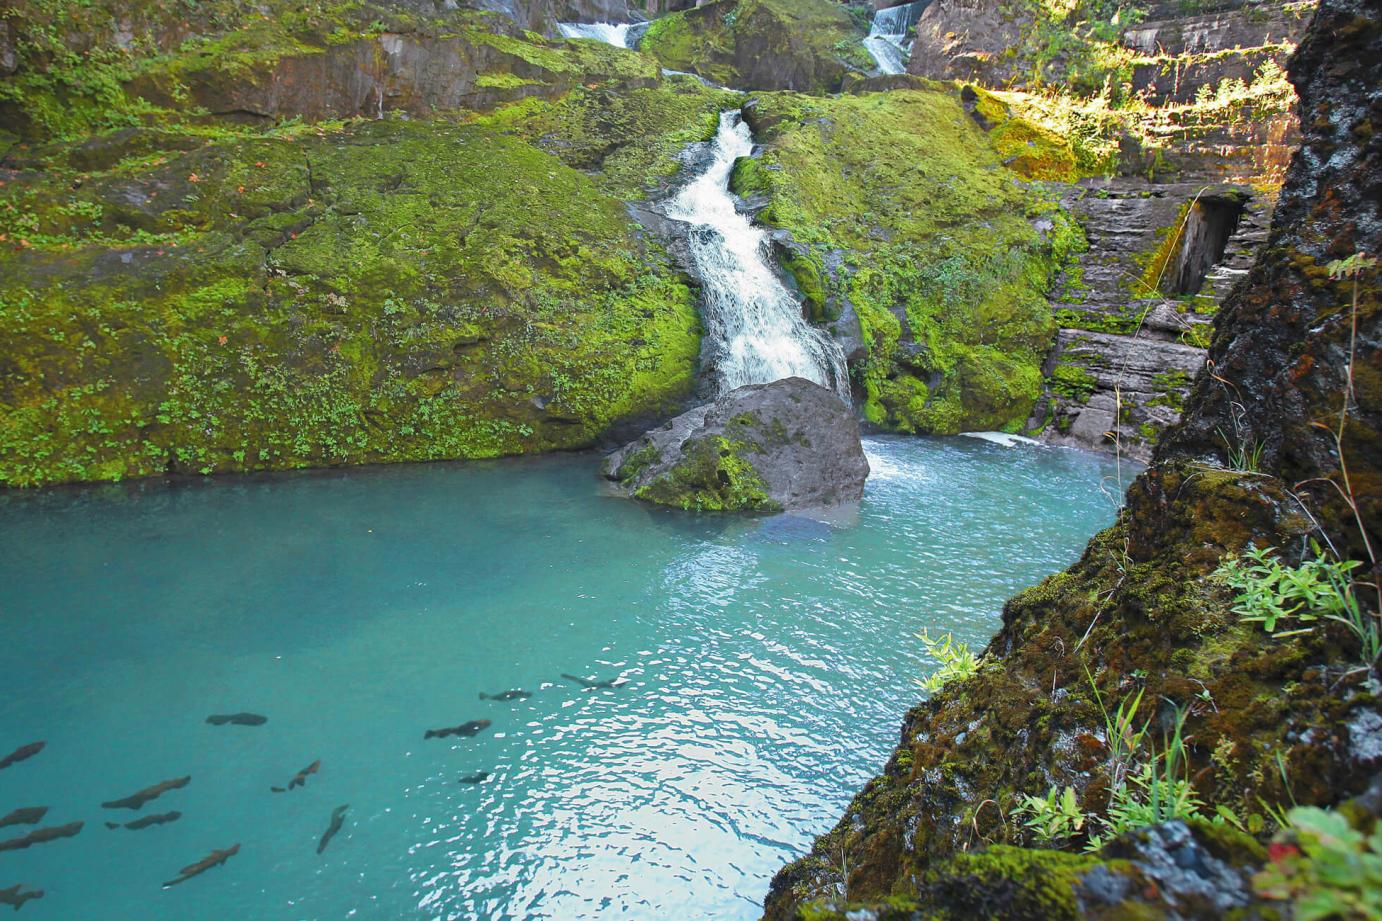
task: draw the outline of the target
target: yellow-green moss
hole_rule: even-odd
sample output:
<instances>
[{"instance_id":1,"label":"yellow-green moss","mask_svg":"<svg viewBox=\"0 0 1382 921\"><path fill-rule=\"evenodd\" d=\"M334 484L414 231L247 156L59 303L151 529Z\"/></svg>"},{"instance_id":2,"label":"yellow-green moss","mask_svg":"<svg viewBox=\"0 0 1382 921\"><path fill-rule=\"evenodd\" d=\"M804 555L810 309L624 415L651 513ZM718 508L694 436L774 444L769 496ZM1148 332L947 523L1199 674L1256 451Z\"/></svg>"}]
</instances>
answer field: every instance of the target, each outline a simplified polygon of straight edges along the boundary
<instances>
[{"instance_id":1,"label":"yellow-green moss","mask_svg":"<svg viewBox=\"0 0 1382 921\"><path fill-rule=\"evenodd\" d=\"M760 164L737 169L736 188L769 195L771 204L760 219L787 231L810 252L786 260L808 301L839 305L821 268L826 252L840 252L845 265L838 283L859 317L868 356L855 367L856 382L864 394L864 417L876 424L906 432L949 433L975 428L1014 429L1024 422L1041 390L1040 364L1055 329L1045 295L1057 267L1079 249L1081 234L1053 205L1015 179L951 91L914 89L822 99L787 93L759 95L751 113L766 148ZM1044 236L1032 228L1035 217L1051 218L1052 228ZM835 311L812 306L816 316L828 320Z\"/></svg>"},{"instance_id":2,"label":"yellow-green moss","mask_svg":"<svg viewBox=\"0 0 1382 921\"><path fill-rule=\"evenodd\" d=\"M86 173L75 196L65 148L53 149L52 169L0 188L0 230L9 241L0 262L0 484L24 485L145 475L169 469L209 472L414 459L477 457L586 445L617 418L668 410L690 393L700 345L694 293L631 223L620 200L601 190L594 179L491 125L383 121L300 135L229 137L153 158L142 172Z\"/></svg>"}]
</instances>

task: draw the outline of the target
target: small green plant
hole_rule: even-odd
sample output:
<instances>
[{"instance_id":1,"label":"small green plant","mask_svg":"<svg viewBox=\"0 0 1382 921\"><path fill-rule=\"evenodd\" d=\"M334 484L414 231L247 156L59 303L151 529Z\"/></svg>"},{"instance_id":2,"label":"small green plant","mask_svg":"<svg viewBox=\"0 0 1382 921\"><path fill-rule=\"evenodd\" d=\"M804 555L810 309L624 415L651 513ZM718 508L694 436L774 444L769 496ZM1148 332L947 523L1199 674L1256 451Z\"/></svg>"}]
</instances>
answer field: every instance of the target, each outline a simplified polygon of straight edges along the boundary
<instances>
[{"instance_id":1,"label":"small green plant","mask_svg":"<svg viewBox=\"0 0 1382 921\"><path fill-rule=\"evenodd\" d=\"M1229 467L1233 470L1246 473L1261 473L1261 459L1266 445L1262 440L1239 441L1228 437L1221 429L1217 429L1219 434L1225 445Z\"/></svg>"},{"instance_id":2,"label":"small green plant","mask_svg":"<svg viewBox=\"0 0 1382 921\"><path fill-rule=\"evenodd\" d=\"M1236 591L1233 611L1249 622L1262 623L1264 631L1283 637L1309 632L1311 625L1277 633L1278 624L1284 622L1309 625L1321 620L1335 621L1347 627L1358 643L1362 666L1372 668L1382 653L1382 636L1377 617L1364 610L1354 590L1351 573L1362 564L1353 560L1334 560L1327 557L1318 544L1312 544L1313 557L1294 567L1284 565L1272 548L1249 548L1243 557L1229 556L1216 572L1216 576Z\"/></svg>"},{"instance_id":3,"label":"small green plant","mask_svg":"<svg viewBox=\"0 0 1382 921\"><path fill-rule=\"evenodd\" d=\"M952 634L948 633L936 641L930 638L927 629L915 634L923 643L929 656L941 666L924 680L914 680L922 690L933 693L938 691L950 681L967 679L977 672L979 660L970 649L968 643L954 642Z\"/></svg>"},{"instance_id":4,"label":"small green plant","mask_svg":"<svg viewBox=\"0 0 1382 921\"><path fill-rule=\"evenodd\" d=\"M1086 816L1079 806L1074 788L1070 786L1060 789L1052 786L1045 797L1027 795L1014 811L1015 816L1025 819L1024 825L1033 831L1039 841L1061 843L1073 837L1082 831L1086 821Z\"/></svg>"},{"instance_id":5,"label":"small green plant","mask_svg":"<svg viewBox=\"0 0 1382 921\"><path fill-rule=\"evenodd\" d=\"M1268 899L1292 902L1297 921L1382 919L1382 824L1378 824L1369 836L1354 829L1342 814L1313 807L1296 807L1287 814L1289 825L1269 848L1270 864L1253 879L1258 895Z\"/></svg>"},{"instance_id":6,"label":"small green plant","mask_svg":"<svg viewBox=\"0 0 1382 921\"><path fill-rule=\"evenodd\" d=\"M1172 820L1203 817L1203 804L1190 781L1188 774L1189 763L1185 737L1183 731L1186 711L1176 706L1172 731L1166 736L1161 752L1155 752L1121 783L1112 786L1107 818L1103 821L1104 831L1089 838L1089 849L1096 849L1109 839L1129 831Z\"/></svg>"}]
</instances>

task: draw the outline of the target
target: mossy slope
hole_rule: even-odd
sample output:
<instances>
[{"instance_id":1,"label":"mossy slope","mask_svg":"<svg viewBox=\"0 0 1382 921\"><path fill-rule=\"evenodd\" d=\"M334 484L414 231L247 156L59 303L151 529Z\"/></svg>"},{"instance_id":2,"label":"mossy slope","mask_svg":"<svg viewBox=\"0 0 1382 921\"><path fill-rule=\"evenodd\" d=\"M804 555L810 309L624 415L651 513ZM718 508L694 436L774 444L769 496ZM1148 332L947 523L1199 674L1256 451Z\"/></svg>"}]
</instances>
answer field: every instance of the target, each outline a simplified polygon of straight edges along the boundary
<instances>
[{"instance_id":1,"label":"mossy slope","mask_svg":"<svg viewBox=\"0 0 1382 921\"><path fill-rule=\"evenodd\" d=\"M273 129L128 129L84 142L13 151L0 199L0 483L14 485L112 479L173 470L211 472L506 454L587 445L616 420L671 411L691 391L700 342L694 292L626 214L624 200L643 194L634 174L666 172L674 148L711 130L721 95L690 84L634 94L635 107L603 134L601 157L589 158L575 128L602 110L598 86L552 102L535 102L463 123L387 121ZM588 174L524 139L531 137L581 167L636 165Z\"/></svg>"},{"instance_id":2,"label":"mossy slope","mask_svg":"<svg viewBox=\"0 0 1382 921\"><path fill-rule=\"evenodd\" d=\"M1015 429L1022 424L1041 389L1040 365L1055 329L1045 294L1055 270L1077 237L1054 202L1004 167L987 136L964 111L955 93L940 86L819 99L792 94L759 95L747 111L766 150L759 161L742 161L733 178L735 192L767 202L759 220L783 232L784 262L815 312L849 337L856 316L861 342L850 359L869 422L904 432L952 433L968 429Z\"/></svg>"}]
</instances>

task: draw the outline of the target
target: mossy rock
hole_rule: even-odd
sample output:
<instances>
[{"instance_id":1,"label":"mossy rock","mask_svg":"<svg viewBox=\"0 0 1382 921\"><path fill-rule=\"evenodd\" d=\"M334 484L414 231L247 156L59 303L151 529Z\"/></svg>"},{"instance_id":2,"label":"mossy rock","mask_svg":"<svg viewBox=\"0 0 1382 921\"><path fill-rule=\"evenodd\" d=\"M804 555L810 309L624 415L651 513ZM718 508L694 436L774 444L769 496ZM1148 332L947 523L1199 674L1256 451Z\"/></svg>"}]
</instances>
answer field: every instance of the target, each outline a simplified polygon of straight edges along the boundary
<instances>
[{"instance_id":1,"label":"mossy rock","mask_svg":"<svg viewBox=\"0 0 1382 921\"><path fill-rule=\"evenodd\" d=\"M29 171L0 189L0 355L0 483L11 485L118 479L173 470L203 473L388 461L478 457L587 446L616 421L675 410L694 386L700 331L693 291L606 187L635 194L629 179L587 175L515 136L519 116L465 123L384 121L256 133L185 133L121 142L130 155L101 172L77 172L68 165L86 145L49 147L44 171ZM683 100L657 109L668 112L628 156L653 164L685 134L699 134L719 101L703 97L704 112Z\"/></svg>"},{"instance_id":2,"label":"mossy rock","mask_svg":"<svg viewBox=\"0 0 1382 921\"><path fill-rule=\"evenodd\" d=\"M1041 363L1056 331L1046 294L1056 274L1076 250L1070 226L1054 200L1006 167L991 138L967 115L955 90L934 86L821 99L790 93L760 94L744 109L765 148L761 158L736 166L734 188L768 199L759 219L789 234L782 266L794 277L813 318L827 322L841 315L847 302L858 317L865 348L851 367L867 421L880 427L903 432L950 434L970 429L1020 429L1041 391Z\"/></svg>"},{"instance_id":3,"label":"mossy rock","mask_svg":"<svg viewBox=\"0 0 1382 921\"><path fill-rule=\"evenodd\" d=\"M690 410L612 454L605 461L605 476L617 484L620 492L646 502L692 511L774 511L826 507L859 500L869 468L861 448L858 424L839 396L807 380L791 378L767 384L743 386L704 406Z\"/></svg>"},{"instance_id":4,"label":"mossy rock","mask_svg":"<svg viewBox=\"0 0 1382 921\"><path fill-rule=\"evenodd\" d=\"M811 93L838 92L847 73L868 71L875 65L861 42L864 32L842 6L829 0L718 0L696 8L671 14L654 21L640 41L639 49L655 56L665 67L695 73L720 84L747 90L788 89Z\"/></svg>"}]
</instances>

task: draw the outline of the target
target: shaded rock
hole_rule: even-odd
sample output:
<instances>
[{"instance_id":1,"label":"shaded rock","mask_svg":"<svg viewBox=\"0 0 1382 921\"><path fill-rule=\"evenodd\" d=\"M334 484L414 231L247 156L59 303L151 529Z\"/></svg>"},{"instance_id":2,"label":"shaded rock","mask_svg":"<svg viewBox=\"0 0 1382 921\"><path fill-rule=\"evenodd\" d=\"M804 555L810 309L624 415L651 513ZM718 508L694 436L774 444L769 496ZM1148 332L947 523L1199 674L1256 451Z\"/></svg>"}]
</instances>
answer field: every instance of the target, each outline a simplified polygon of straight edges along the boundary
<instances>
[{"instance_id":1,"label":"shaded rock","mask_svg":"<svg viewBox=\"0 0 1382 921\"><path fill-rule=\"evenodd\" d=\"M742 89L774 90L783 89L814 93L837 92L848 73L868 71L873 63L860 42L863 36L842 5L823 0L722 0L655 20L639 43L639 50L653 55L669 68L694 73L720 84Z\"/></svg>"},{"instance_id":2,"label":"shaded rock","mask_svg":"<svg viewBox=\"0 0 1382 921\"><path fill-rule=\"evenodd\" d=\"M859 500L869 469L861 447L858 422L834 393L799 377L740 388L711 403L688 411L607 457L603 474L628 495L650 502L692 510L751 510L774 511L825 507Z\"/></svg>"}]
</instances>

